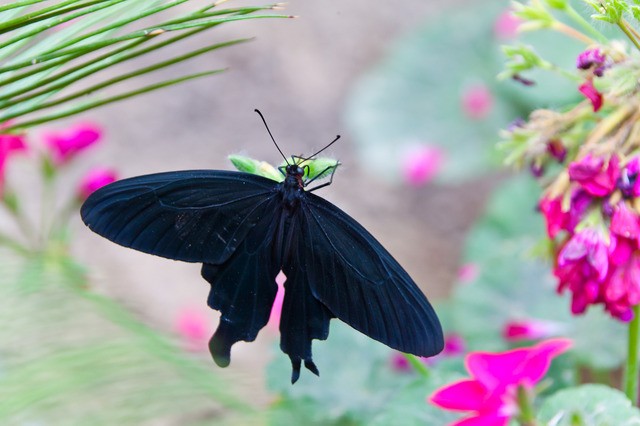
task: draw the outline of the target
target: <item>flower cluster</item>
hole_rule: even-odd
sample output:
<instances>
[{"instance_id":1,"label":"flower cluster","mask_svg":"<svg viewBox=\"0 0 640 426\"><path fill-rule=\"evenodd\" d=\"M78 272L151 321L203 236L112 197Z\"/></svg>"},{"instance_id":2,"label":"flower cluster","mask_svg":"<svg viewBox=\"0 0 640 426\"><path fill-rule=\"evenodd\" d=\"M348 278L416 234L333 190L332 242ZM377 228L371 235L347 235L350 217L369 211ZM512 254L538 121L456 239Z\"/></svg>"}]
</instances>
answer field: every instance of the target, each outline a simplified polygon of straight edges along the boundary
<instances>
[{"instance_id":1,"label":"flower cluster","mask_svg":"<svg viewBox=\"0 0 640 426\"><path fill-rule=\"evenodd\" d=\"M547 185L538 207L545 219L548 237L553 242L554 274L558 280L558 291L571 293L571 312L581 314L591 305L600 304L615 318L626 322L633 317L632 307L640 302L640 181L636 181L640 168L640 143L636 137L637 125L640 115L637 111L636 89L624 88L620 81L620 68L624 71L624 79L630 78L628 67L637 60L619 50L609 46L586 49L576 57L576 74L582 82L578 89L588 100L562 112L535 110L527 122L518 121L504 132L510 162L517 164L528 163L532 173Z\"/></svg>"},{"instance_id":2,"label":"flower cluster","mask_svg":"<svg viewBox=\"0 0 640 426\"><path fill-rule=\"evenodd\" d=\"M562 230L567 234L558 246L554 275L559 279L559 291L569 290L572 295L572 313L583 313L590 304L602 304L611 315L626 322L633 317L632 307L640 302L640 213L637 209L637 198L640 194L640 181L636 186L636 179L640 166L640 155L622 160L615 153L608 158L589 154L568 164L568 174L569 183L565 195L553 198L548 195L541 201L540 208L545 218L549 237L555 239Z\"/></svg>"},{"instance_id":3,"label":"flower cluster","mask_svg":"<svg viewBox=\"0 0 640 426\"><path fill-rule=\"evenodd\" d=\"M60 231L57 227L63 226L82 201L99 188L116 180L118 176L113 169L104 167L95 167L82 176L75 188L75 196L69 201L68 205L59 212L54 211L57 203L52 197L54 182L60 171L68 167L76 157L102 140L102 129L93 123L79 123L68 128L55 131L45 131L40 136L42 143L38 144L28 140L26 134L2 133L8 124L0 126L0 189L3 204L14 216L26 242L25 246L17 241L12 241L11 247L21 247L21 251L42 250L50 237ZM43 192L42 207L44 211L52 211L51 220L43 220L38 230L30 222L20 206L20 193L6 182L7 166L18 153L27 154L27 158L40 162L44 187ZM6 236L3 241L9 241Z\"/></svg>"}]
</instances>

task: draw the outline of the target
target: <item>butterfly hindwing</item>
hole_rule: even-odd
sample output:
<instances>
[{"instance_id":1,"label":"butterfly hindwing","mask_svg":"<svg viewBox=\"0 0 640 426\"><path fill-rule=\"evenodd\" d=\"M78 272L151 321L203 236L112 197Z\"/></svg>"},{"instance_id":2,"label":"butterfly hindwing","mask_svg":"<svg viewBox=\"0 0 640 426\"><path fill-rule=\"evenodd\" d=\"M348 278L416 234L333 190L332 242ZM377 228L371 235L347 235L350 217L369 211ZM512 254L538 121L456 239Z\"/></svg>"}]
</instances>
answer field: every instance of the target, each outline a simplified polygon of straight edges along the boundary
<instances>
[{"instance_id":1,"label":"butterfly hindwing","mask_svg":"<svg viewBox=\"0 0 640 426\"><path fill-rule=\"evenodd\" d=\"M220 265L203 264L202 276L212 285L207 304L212 308L221 312L221 317L219 325L209 344L210 351L217 364L223 367L229 365L231 345L239 341L253 341L268 321L277 290L275 278L281 268L277 262L277 248L273 244L279 221L278 211L282 208L273 199L268 205L270 215L263 216L247 235L231 257Z\"/></svg>"},{"instance_id":2,"label":"butterfly hindwing","mask_svg":"<svg viewBox=\"0 0 640 426\"><path fill-rule=\"evenodd\" d=\"M305 242L298 248L304 252L298 256L309 280L309 287L315 298L328 308L333 315L362 333L395 349L420 356L433 356L441 351L444 344L441 326L435 312L427 299L408 274L369 232L336 206L313 194L306 193L299 213L303 217L299 231Z\"/></svg>"},{"instance_id":3,"label":"butterfly hindwing","mask_svg":"<svg viewBox=\"0 0 640 426\"><path fill-rule=\"evenodd\" d=\"M160 173L121 180L97 190L84 203L81 210L82 219L93 231L118 244L148 253L176 260L219 264L227 260L259 220L267 214L267 206L275 196L277 182L258 176L245 173L211 170L197 170Z\"/></svg>"}]
</instances>

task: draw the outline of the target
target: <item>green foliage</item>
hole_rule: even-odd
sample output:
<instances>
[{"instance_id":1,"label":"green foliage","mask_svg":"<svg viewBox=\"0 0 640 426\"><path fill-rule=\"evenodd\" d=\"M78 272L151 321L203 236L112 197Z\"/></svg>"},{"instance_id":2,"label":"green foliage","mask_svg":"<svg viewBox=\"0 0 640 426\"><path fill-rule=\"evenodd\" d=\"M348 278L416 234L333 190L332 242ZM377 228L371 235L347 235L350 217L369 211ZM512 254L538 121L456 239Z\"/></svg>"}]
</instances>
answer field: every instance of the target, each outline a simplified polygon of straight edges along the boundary
<instances>
[{"instance_id":1,"label":"green foliage","mask_svg":"<svg viewBox=\"0 0 640 426\"><path fill-rule=\"evenodd\" d=\"M565 389L557 392L545 400L540 408L538 417L541 423L556 426L625 426L640 425L640 410L632 405L628 398L620 391L603 385L587 384L581 386Z\"/></svg>"},{"instance_id":2,"label":"green foliage","mask_svg":"<svg viewBox=\"0 0 640 426\"><path fill-rule=\"evenodd\" d=\"M481 272L474 283L457 285L449 303L451 328L460 333L467 341L469 350L506 350L508 346L501 336L503 328L509 320L541 320L559 324L561 335L574 341L573 352L577 363L589 366L597 370L617 368L625 358L625 326L594 307L584 316L571 316L568 298L559 296L555 291L556 281L550 272L551 266L548 262L534 258L531 251L544 232L541 215L534 211L540 191L536 182L524 175L498 188L485 213L469 234L465 250L464 261L476 264Z\"/></svg>"},{"instance_id":3,"label":"green foliage","mask_svg":"<svg viewBox=\"0 0 640 426\"><path fill-rule=\"evenodd\" d=\"M526 87L515 81L496 81L496 75L503 69L504 57L494 33L493 24L506 5L496 2L447 13L446 18L428 22L421 28L396 42L386 57L358 81L348 100L346 119L358 148L359 156L368 169L391 180L399 180L403 153L415 143L435 145L444 151L444 163L436 178L447 183L465 181L497 168L500 156L494 149L497 129L506 127L515 118L527 116L538 105L563 104L581 100L574 81L556 73L537 69L521 76L535 81L536 87ZM585 48L580 42L549 32L524 33L518 40L520 47L507 49L519 60L526 58L525 62L512 62L515 72L523 72L535 64L554 70L575 68L575 57ZM491 94L493 104L487 116L473 119L462 108L462 97L466 90L477 85L484 85Z\"/></svg>"},{"instance_id":4,"label":"green foliage","mask_svg":"<svg viewBox=\"0 0 640 426\"><path fill-rule=\"evenodd\" d=\"M3 250L0 263L3 272L0 281L0 296L2 300L0 338L0 424L28 424L45 423L51 425L90 424L98 425L129 424L144 424L170 419L181 424L195 424L197 420L228 421L241 412L251 413L251 409L233 395L233 389L214 374L214 368L197 360L181 350L167 337L136 320L123 308L116 303L87 289L84 271L62 254L38 255L22 260Z\"/></svg>"},{"instance_id":5,"label":"green foliage","mask_svg":"<svg viewBox=\"0 0 640 426\"><path fill-rule=\"evenodd\" d=\"M292 387L290 383L291 365L288 359L280 353L268 368L268 387L280 396L270 411L269 425L348 425L393 424L386 421L402 412L403 424L445 424L457 417L427 404L425 399L428 394L443 384L460 378L462 367L459 358L454 362L441 362L437 370L430 371L428 377L419 377L415 373L394 371L391 367L391 358L395 351L376 342L334 319L331 323L330 339L324 342L314 341L314 359L320 371L320 378L304 370L299 381Z\"/></svg>"},{"instance_id":6,"label":"green foliage","mask_svg":"<svg viewBox=\"0 0 640 426\"><path fill-rule=\"evenodd\" d=\"M113 0L91 1L69 0L51 5L42 0L18 2L0 9L0 85L3 89L0 99L0 123L16 119L6 131L21 129L72 115L110 103L193 79L214 74L223 70L205 71L159 82L114 95L104 90L123 81L147 75L153 72L224 47L247 41L240 39L214 43L165 60L152 59L152 64L132 71L106 75L100 73L122 63L144 56L224 23L249 19L287 17L283 15L255 13L273 9L275 6L219 8L218 3L196 10L174 13L174 17L165 17L164 13L178 9L186 0ZM85 80L89 83L73 91L72 87ZM152 17L155 24L145 23Z\"/></svg>"}]
</instances>

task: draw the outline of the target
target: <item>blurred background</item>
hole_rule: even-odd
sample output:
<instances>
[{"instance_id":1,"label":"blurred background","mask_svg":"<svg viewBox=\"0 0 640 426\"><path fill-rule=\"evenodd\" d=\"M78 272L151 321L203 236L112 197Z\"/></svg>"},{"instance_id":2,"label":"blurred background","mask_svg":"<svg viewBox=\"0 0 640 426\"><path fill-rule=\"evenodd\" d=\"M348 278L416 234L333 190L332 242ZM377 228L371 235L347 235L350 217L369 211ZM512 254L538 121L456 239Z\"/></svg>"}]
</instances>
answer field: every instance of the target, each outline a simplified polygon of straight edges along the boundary
<instances>
[{"instance_id":1,"label":"blurred background","mask_svg":"<svg viewBox=\"0 0 640 426\"><path fill-rule=\"evenodd\" d=\"M432 301L444 300L454 282L475 272L461 260L465 236L482 211L490 191L500 179L493 149L499 129L540 101L513 82L499 83L495 77L503 65L499 45L514 37L514 24L503 16L509 3L435 0L376 3L361 0L310 2L292 0L280 11L297 18L252 20L227 23L155 54L167 58L216 40L254 37L251 42L219 50L159 72L160 80L207 69L228 68L224 73L186 83L35 128L28 136L36 142L47 129L63 129L85 119L103 128L102 140L83 161L60 178L59 197L71 192L84 170L93 165L111 165L121 178L155 172L186 169L231 169L227 156L239 153L277 165L281 160L254 108L262 110L284 154L309 154L323 147L339 133L343 138L323 154L341 160L333 184L319 194L342 208L372 233L400 262ZM90 232L74 214L70 227L70 251L90 292L79 297L40 288L44 282L69 279L55 274L31 257L26 264L6 258L6 271L0 280L29 280L44 296L28 307L19 306L28 297L19 292L5 296L4 321L12 326L0 334L4 357L43 368L34 372L27 368L0 390L0 413L12 424L298 424L301 417L319 424L359 424L330 397L318 405L331 415L317 418L291 410L280 418L269 412L284 398L279 390L289 385L288 358L277 349L278 332L266 327L255 342L234 345L231 365L223 370L214 365L201 345L217 327L217 314L205 306L209 286L200 276L200 266L176 262L124 249ZM359 364L356 354L376 353L377 360L390 356L383 346L333 328L327 343L314 341L314 354L321 371L320 378L306 377L291 390L312 401L311 389L340 384L323 380L335 362ZM105 375L93 380L63 380L51 389L56 378L48 376L58 361L70 369L62 377L89 377L81 365L64 359L83 359L81 354L58 355L54 349L72 346L94 332L91 356L103 361L83 366ZM16 187L37 187L39 171L24 157L10 166L10 181ZM354 356L321 359L323 347L333 341ZM380 408L392 391L355 406L364 412ZM207 2L188 1L166 13L180 15ZM34 391L14 398L2 408L4 396L22 393L28 384ZM142 85L139 81L125 81L119 86L126 91ZM36 198L25 195L26 210L38 208ZM552 94L558 82L542 80L543 89ZM231 0L224 7L249 6L255 2ZM367 383L345 374L341 386L349 389L351 379ZM101 401L114 409L102 419ZM124 63L117 72L133 70L140 66ZM135 367L120 368L130 356ZM129 344L143 349L135 354L127 349ZM12 227L8 215L0 225ZM545 101L562 102L560 94ZM3 359L0 355L0 379L3 373Z\"/></svg>"}]
</instances>

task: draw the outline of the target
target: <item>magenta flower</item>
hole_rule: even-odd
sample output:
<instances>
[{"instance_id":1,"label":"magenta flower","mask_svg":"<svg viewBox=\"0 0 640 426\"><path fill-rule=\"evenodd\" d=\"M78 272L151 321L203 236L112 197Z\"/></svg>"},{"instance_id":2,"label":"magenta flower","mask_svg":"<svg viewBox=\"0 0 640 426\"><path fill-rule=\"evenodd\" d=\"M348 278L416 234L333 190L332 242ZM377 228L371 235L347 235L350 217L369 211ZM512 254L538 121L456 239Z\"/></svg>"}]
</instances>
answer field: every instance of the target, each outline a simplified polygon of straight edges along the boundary
<instances>
[{"instance_id":1,"label":"magenta flower","mask_svg":"<svg viewBox=\"0 0 640 426\"><path fill-rule=\"evenodd\" d=\"M284 299L284 284L286 280L285 274L281 270L275 279L278 286L278 290L271 310L270 317L267 324L268 328L278 333L282 307Z\"/></svg>"},{"instance_id":2,"label":"magenta flower","mask_svg":"<svg viewBox=\"0 0 640 426\"><path fill-rule=\"evenodd\" d=\"M476 280L480 273L480 267L475 263L467 263L459 267L457 279L462 283L470 283Z\"/></svg>"},{"instance_id":3,"label":"magenta flower","mask_svg":"<svg viewBox=\"0 0 640 426\"><path fill-rule=\"evenodd\" d=\"M604 65L606 58L604 54L600 50L596 48L597 49L589 49L581 53L577 58L576 65L578 69L586 70L593 69L593 74L599 77L603 75L604 69Z\"/></svg>"},{"instance_id":4,"label":"magenta flower","mask_svg":"<svg viewBox=\"0 0 640 426\"><path fill-rule=\"evenodd\" d=\"M81 180L78 186L78 194L81 199L84 200L95 191L100 188L117 180L118 178L117 174L114 169L98 167L89 171Z\"/></svg>"},{"instance_id":5,"label":"magenta flower","mask_svg":"<svg viewBox=\"0 0 640 426\"><path fill-rule=\"evenodd\" d=\"M562 202L561 197L551 199L545 196L540 200L539 207L541 212L544 216L547 227L547 234L552 240L562 229L572 233L577 225L582 220L584 215L592 201L592 197L582 190L577 190L572 195L568 212L563 211Z\"/></svg>"},{"instance_id":6,"label":"magenta flower","mask_svg":"<svg viewBox=\"0 0 640 426\"><path fill-rule=\"evenodd\" d=\"M557 266L554 273L559 280L558 292L562 292L568 288L572 294L571 310L575 314L582 314L589 305L601 302L601 293L604 281L609 271L609 250L612 249L603 232L594 228L585 228L572 236L560 251L557 261ZM613 241L610 235L609 240Z\"/></svg>"},{"instance_id":7,"label":"magenta flower","mask_svg":"<svg viewBox=\"0 0 640 426\"><path fill-rule=\"evenodd\" d=\"M616 188L616 184L620 174L618 157L614 154L606 163L602 157L597 157L589 154L580 160L571 163L568 168L570 179L578 183L585 191L591 195L600 197L608 195Z\"/></svg>"},{"instance_id":8,"label":"magenta flower","mask_svg":"<svg viewBox=\"0 0 640 426\"><path fill-rule=\"evenodd\" d=\"M502 41L515 38L517 36L518 28L522 22L521 19L514 15L512 10L509 9L504 11L499 15L494 24L493 28L495 37L499 40Z\"/></svg>"},{"instance_id":9,"label":"magenta flower","mask_svg":"<svg viewBox=\"0 0 640 426\"><path fill-rule=\"evenodd\" d=\"M5 170L8 159L16 153L27 151L27 146L23 135L7 134L0 134L0 193L4 186L4 182ZM0 126L0 133L2 130L2 126Z\"/></svg>"},{"instance_id":10,"label":"magenta flower","mask_svg":"<svg viewBox=\"0 0 640 426\"><path fill-rule=\"evenodd\" d=\"M100 127L91 123L79 123L65 130L53 132L48 132L43 134L43 138L53 160L54 164L59 165L65 164L78 154L100 140L102 135L102 131Z\"/></svg>"},{"instance_id":11,"label":"magenta flower","mask_svg":"<svg viewBox=\"0 0 640 426\"><path fill-rule=\"evenodd\" d=\"M563 143L559 140L552 140L547 143L547 152L553 157L560 163L563 163L566 157L567 152L566 148Z\"/></svg>"},{"instance_id":12,"label":"magenta flower","mask_svg":"<svg viewBox=\"0 0 640 426\"><path fill-rule=\"evenodd\" d=\"M633 317L632 307L640 303L640 252L629 250L622 259L626 257L626 261L613 268L611 273L605 284L603 296L606 310L613 316L623 321L630 321ZM617 245L621 246L625 246L624 239L618 239ZM626 240L627 245L633 247L637 243Z\"/></svg>"},{"instance_id":13,"label":"magenta flower","mask_svg":"<svg viewBox=\"0 0 640 426\"><path fill-rule=\"evenodd\" d=\"M640 236L640 220L634 210L629 207L625 201L620 201L615 208L611 217L610 230L617 235L625 238L636 239Z\"/></svg>"},{"instance_id":14,"label":"magenta flower","mask_svg":"<svg viewBox=\"0 0 640 426\"><path fill-rule=\"evenodd\" d=\"M640 197L640 180L638 176L640 172L640 156L634 156L622 170L616 184L617 188L622 192L623 196L628 198L635 197Z\"/></svg>"},{"instance_id":15,"label":"magenta flower","mask_svg":"<svg viewBox=\"0 0 640 426\"><path fill-rule=\"evenodd\" d=\"M211 321L207 318L206 314L199 309L193 308L183 308L178 314L175 324L175 329L181 338L183 342L185 349L194 352L207 351L209 337L212 333Z\"/></svg>"},{"instance_id":16,"label":"magenta flower","mask_svg":"<svg viewBox=\"0 0 640 426\"><path fill-rule=\"evenodd\" d=\"M499 353L474 352L467 355L465 362L471 377L445 386L435 391L427 400L433 404L445 409L459 411L470 411L471 415L450 424L449 426L506 426L512 418L518 415L517 392L520 386L530 391L544 377L553 359L571 347L571 341L567 339L551 339L528 348L521 348Z\"/></svg>"},{"instance_id":17,"label":"magenta flower","mask_svg":"<svg viewBox=\"0 0 640 426\"><path fill-rule=\"evenodd\" d=\"M594 87L592 80L586 80L583 84L579 86L578 90L591 102L593 107L593 111L596 112L602 107L603 103L603 97L601 93Z\"/></svg>"},{"instance_id":18,"label":"magenta flower","mask_svg":"<svg viewBox=\"0 0 640 426\"><path fill-rule=\"evenodd\" d=\"M423 145L417 147L413 147L408 150L404 156L402 164L402 169L405 182L413 186L420 186L431 181L441 169L444 159L444 154L441 149L433 146Z\"/></svg>"},{"instance_id":19,"label":"magenta flower","mask_svg":"<svg viewBox=\"0 0 640 426\"><path fill-rule=\"evenodd\" d=\"M506 322L502 332L504 340L511 342L515 342L523 340L533 340L551 337L560 334L563 330L562 324L554 322L533 319L514 321Z\"/></svg>"},{"instance_id":20,"label":"magenta flower","mask_svg":"<svg viewBox=\"0 0 640 426\"><path fill-rule=\"evenodd\" d=\"M462 108L464 112L469 118L477 120L485 118L491 111L493 104L493 96L487 87L483 84L477 84L466 89L462 95Z\"/></svg>"}]
</instances>

